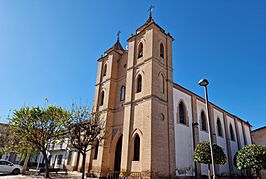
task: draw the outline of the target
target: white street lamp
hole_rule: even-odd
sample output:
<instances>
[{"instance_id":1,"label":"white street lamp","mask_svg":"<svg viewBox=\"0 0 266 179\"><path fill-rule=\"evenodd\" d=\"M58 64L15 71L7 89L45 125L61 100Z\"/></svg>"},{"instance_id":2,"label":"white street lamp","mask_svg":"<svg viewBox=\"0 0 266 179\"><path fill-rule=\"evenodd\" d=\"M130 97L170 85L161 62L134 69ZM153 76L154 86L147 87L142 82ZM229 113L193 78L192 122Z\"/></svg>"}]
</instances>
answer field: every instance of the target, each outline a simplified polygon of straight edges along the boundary
<instances>
[{"instance_id":1,"label":"white street lamp","mask_svg":"<svg viewBox=\"0 0 266 179\"><path fill-rule=\"evenodd\" d=\"M208 100L208 95L207 86L209 83L207 79L203 79L199 81L199 85L204 87L205 95L206 106L207 116L208 129L209 133L209 140L211 153L212 169L213 175L213 179L215 179L215 169L214 160L213 149L212 145L211 130L209 115Z\"/></svg>"}]
</instances>

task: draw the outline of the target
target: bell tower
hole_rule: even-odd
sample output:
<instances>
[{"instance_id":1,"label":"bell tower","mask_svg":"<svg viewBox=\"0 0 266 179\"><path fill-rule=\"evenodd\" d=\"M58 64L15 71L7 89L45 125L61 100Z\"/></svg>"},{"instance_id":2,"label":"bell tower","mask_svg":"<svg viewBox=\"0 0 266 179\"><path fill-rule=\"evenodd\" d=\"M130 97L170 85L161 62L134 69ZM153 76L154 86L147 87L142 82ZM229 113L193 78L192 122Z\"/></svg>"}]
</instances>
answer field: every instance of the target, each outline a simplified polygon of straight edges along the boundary
<instances>
[{"instance_id":1,"label":"bell tower","mask_svg":"<svg viewBox=\"0 0 266 179\"><path fill-rule=\"evenodd\" d=\"M126 81L126 91L124 107L122 154L121 167L121 172L138 172L144 177L152 178L169 177L175 175L175 158L173 108L173 94L172 71L172 43L173 39L169 33L165 33L164 29L154 22L152 15L152 6L151 6L148 20L142 26L137 29L135 34L128 39L128 55Z\"/></svg>"},{"instance_id":2,"label":"bell tower","mask_svg":"<svg viewBox=\"0 0 266 179\"><path fill-rule=\"evenodd\" d=\"M105 122L107 135L99 148L92 150L88 156L90 156L88 166L90 171L99 177L109 176L112 172L116 175L125 175L130 174L134 176L136 174L146 178L158 178L175 176L175 154L173 104L172 60L172 43L173 39L169 33L168 33L156 23L152 17L152 5L149 10L149 16L146 22L136 30L135 34L128 39L128 49L124 50L119 41L119 32L117 42L99 59L98 72L95 90L94 107L96 111L101 111L101 117Z\"/></svg>"},{"instance_id":3,"label":"bell tower","mask_svg":"<svg viewBox=\"0 0 266 179\"><path fill-rule=\"evenodd\" d=\"M106 136L99 147L95 148L87 154L89 157L88 165L88 169L98 177L103 177L109 174L107 172L114 170L114 165L116 165L118 170L120 170L119 168L120 158L115 164L115 149L118 139L115 139L123 136L121 134L124 116L123 108L126 76L127 51L122 48L119 37L120 31L117 35L117 40L115 44L110 48L106 51L102 57L98 59L98 70L95 88L94 105L94 110L101 112L100 118L105 124L105 130ZM120 151L122 142L120 144Z\"/></svg>"}]
</instances>

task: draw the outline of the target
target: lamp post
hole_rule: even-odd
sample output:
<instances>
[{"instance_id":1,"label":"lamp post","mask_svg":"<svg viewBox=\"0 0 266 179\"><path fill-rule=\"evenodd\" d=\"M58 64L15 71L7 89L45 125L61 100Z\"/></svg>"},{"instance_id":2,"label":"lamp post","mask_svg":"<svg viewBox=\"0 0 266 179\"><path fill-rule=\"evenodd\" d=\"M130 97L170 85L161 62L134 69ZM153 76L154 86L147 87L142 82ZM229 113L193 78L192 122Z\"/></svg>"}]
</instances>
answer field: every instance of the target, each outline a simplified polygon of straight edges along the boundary
<instances>
[{"instance_id":1,"label":"lamp post","mask_svg":"<svg viewBox=\"0 0 266 179\"><path fill-rule=\"evenodd\" d=\"M199 85L204 87L205 95L206 106L207 116L208 129L209 133L209 139L211 154L212 169L213 173L213 179L215 179L215 169L214 160L213 149L212 145L211 130L210 122L209 117L208 99L208 95L207 86L209 83L207 79L203 79L199 81Z\"/></svg>"},{"instance_id":2,"label":"lamp post","mask_svg":"<svg viewBox=\"0 0 266 179\"><path fill-rule=\"evenodd\" d=\"M199 126L198 122L192 122L192 129L193 141L194 151L196 147L195 144L196 146L195 137L195 128L198 128L198 124ZM195 179L197 179L197 166L196 162L194 162L195 174Z\"/></svg>"}]
</instances>

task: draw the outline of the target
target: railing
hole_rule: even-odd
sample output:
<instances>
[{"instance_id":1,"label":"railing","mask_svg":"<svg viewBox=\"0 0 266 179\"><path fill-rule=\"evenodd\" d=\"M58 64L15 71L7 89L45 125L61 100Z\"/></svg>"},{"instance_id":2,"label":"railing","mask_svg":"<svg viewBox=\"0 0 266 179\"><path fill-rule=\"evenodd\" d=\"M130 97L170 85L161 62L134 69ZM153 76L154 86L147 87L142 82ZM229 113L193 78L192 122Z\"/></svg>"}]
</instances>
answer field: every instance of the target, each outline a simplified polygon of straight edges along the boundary
<instances>
[{"instance_id":1,"label":"railing","mask_svg":"<svg viewBox=\"0 0 266 179\"><path fill-rule=\"evenodd\" d=\"M107 179L119 179L120 177L119 178L120 172L118 171L109 171L107 174Z\"/></svg>"},{"instance_id":2,"label":"railing","mask_svg":"<svg viewBox=\"0 0 266 179\"><path fill-rule=\"evenodd\" d=\"M49 150L63 150L67 148L67 144L63 143L64 144L49 144L47 148Z\"/></svg>"}]
</instances>

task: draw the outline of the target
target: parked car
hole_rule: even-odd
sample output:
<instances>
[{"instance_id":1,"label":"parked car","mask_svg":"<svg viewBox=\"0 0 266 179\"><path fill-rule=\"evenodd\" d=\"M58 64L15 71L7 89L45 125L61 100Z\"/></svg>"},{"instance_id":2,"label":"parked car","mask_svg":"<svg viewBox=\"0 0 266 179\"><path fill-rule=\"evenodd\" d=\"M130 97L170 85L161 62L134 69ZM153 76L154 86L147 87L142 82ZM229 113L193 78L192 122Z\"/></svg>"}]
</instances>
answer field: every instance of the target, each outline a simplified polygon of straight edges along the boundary
<instances>
[{"instance_id":1,"label":"parked car","mask_svg":"<svg viewBox=\"0 0 266 179\"><path fill-rule=\"evenodd\" d=\"M11 162L6 160L0 159L0 173L5 174L17 174L21 173L22 169L22 167L23 166L14 164Z\"/></svg>"}]
</instances>

